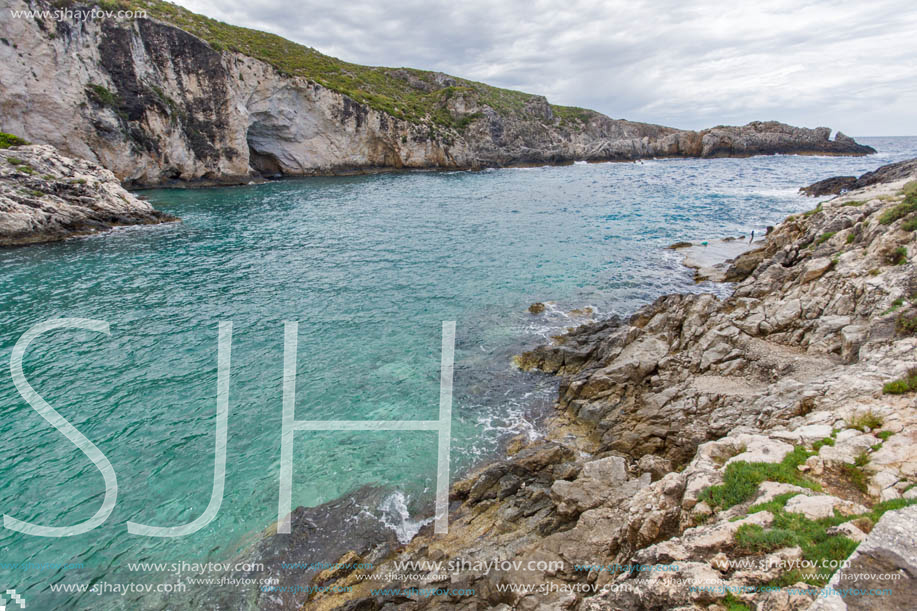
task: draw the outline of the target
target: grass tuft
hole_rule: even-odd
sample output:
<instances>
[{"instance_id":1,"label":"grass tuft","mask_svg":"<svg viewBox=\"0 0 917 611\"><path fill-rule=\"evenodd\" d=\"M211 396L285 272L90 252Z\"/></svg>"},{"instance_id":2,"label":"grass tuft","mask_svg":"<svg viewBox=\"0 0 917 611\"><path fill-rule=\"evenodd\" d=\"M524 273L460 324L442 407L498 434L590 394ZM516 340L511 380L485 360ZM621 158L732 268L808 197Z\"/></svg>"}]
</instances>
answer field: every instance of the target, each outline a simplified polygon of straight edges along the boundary
<instances>
[{"instance_id":1,"label":"grass tuft","mask_svg":"<svg viewBox=\"0 0 917 611\"><path fill-rule=\"evenodd\" d=\"M698 497L712 506L725 509L744 502L752 498L756 492L759 484L765 481L773 481L797 485L819 491L821 486L801 475L797 468L812 454L799 445L779 463L751 463L740 461L731 463L726 467L723 484L707 488Z\"/></svg>"},{"instance_id":2,"label":"grass tuft","mask_svg":"<svg viewBox=\"0 0 917 611\"><path fill-rule=\"evenodd\" d=\"M905 377L885 384L883 387L883 393L896 395L901 394L906 394L912 392L917 391L917 368L911 368L908 372Z\"/></svg>"},{"instance_id":3,"label":"grass tuft","mask_svg":"<svg viewBox=\"0 0 917 611\"><path fill-rule=\"evenodd\" d=\"M860 431L864 433L867 429L872 430L880 428L884 422L883 418L872 410L868 410L868 411L856 414L849 422L849 427Z\"/></svg>"},{"instance_id":4,"label":"grass tuft","mask_svg":"<svg viewBox=\"0 0 917 611\"><path fill-rule=\"evenodd\" d=\"M917 210L917 193L912 193L906 197L904 201L883 213L879 218L879 223L885 225L890 224L904 217Z\"/></svg>"}]
</instances>

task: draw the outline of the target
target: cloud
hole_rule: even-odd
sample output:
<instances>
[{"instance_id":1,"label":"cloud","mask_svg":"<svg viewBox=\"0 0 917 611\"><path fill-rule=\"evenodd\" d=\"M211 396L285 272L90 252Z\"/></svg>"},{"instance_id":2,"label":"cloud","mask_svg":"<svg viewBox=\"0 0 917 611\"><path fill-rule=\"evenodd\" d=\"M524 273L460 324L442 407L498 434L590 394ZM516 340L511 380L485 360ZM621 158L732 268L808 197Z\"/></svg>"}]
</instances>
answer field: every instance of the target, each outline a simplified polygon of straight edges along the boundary
<instances>
[{"instance_id":1,"label":"cloud","mask_svg":"<svg viewBox=\"0 0 917 611\"><path fill-rule=\"evenodd\" d=\"M547 96L552 102L593 108L611 116L691 128L771 118L807 126L828 125L854 135L917 135L917 13L911 0L861 1L738 0L728 3L710 0L574 0L570 1L520 0L445 2L407 0L387 5L376 1L352 0L345 3L291 2L287 0L177 0L187 8L230 23L270 31L345 60L364 64L426 68Z\"/></svg>"}]
</instances>

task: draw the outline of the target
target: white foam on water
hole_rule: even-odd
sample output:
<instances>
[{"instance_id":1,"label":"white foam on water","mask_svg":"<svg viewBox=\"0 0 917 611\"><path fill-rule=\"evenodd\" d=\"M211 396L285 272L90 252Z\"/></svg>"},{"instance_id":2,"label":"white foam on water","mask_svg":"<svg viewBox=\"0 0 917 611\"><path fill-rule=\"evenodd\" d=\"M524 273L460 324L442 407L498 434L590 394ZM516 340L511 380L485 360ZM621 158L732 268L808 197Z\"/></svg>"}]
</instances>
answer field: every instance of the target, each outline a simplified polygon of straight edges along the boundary
<instances>
[{"instance_id":1,"label":"white foam on water","mask_svg":"<svg viewBox=\"0 0 917 611\"><path fill-rule=\"evenodd\" d=\"M401 491L395 491L383 500L378 509L382 512L381 523L394 532L400 543L405 544L411 541L423 526L433 521L432 517L421 520L411 520L407 505L408 499Z\"/></svg>"},{"instance_id":2,"label":"white foam on water","mask_svg":"<svg viewBox=\"0 0 917 611\"><path fill-rule=\"evenodd\" d=\"M546 343L552 343L552 337L566 331L568 327L577 327L583 324L601 320L609 315L601 312L596 305L585 305L566 312L556 302L544 302L545 309L542 313L532 316L531 321L524 325L521 331L525 334L530 334L541 338ZM574 310L579 310L575 314Z\"/></svg>"}]
</instances>

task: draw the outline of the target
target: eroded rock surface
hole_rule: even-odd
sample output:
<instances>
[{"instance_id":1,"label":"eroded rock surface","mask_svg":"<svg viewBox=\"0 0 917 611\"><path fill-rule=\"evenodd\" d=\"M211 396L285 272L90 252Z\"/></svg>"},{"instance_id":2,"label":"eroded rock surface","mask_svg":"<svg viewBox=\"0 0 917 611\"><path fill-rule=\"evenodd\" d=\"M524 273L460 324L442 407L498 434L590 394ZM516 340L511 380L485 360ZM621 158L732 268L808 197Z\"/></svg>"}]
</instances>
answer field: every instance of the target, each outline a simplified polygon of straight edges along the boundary
<instances>
[{"instance_id":1,"label":"eroded rock surface","mask_svg":"<svg viewBox=\"0 0 917 611\"><path fill-rule=\"evenodd\" d=\"M175 217L162 213L124 189L113 173L94 163L61 155L53 147L45 145L27 145L0 150L0 247L61 240L70 237L102 231L121 226L178 221Z\"/></svg>"}]
</instances>

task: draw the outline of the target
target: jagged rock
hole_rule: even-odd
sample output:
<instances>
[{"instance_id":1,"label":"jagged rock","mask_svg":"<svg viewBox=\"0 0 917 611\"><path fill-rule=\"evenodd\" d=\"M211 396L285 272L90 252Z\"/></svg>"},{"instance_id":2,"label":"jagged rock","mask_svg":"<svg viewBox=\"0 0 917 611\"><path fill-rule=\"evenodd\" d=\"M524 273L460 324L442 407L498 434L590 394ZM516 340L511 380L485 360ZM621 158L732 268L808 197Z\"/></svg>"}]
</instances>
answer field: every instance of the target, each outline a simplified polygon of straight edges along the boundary
<instances>
[{"instance_id":1,"label":"jagged rock","mask_svg":"<svg viewBox=\"0 0 917 611\"><path fill-rule=\"evenodd\" d=\"M911 608L917 597L917 505L900 510L887 512L881 519L849 559L849 565L837 572L829 583L825 598L820 599L810 608L814 611L853 610L871 611ZM845 587L854 587L862 590L879 589L885 591L883 596L852 596L841 598L836 591Z\"/></svg>"},{"instance_id":2,"label":"jagged rock","mask_svg":"<svg viewBox=\"0 0 917 611\"><path fill-rule=\"evenodd\" d=\"M61 155L53 147L45 145L27 145L0 150L0 246L18 245L52 241L103 231L120 226L171 222L179 219L153 209L151 205L125 190L111 172L94 163Z\"/></svg>"},{"instance_id":3,"label":"jagged rock","mask_svg":"<svg viewBox=\"0 0 917 611\"><path fill-rule=\"evenodd\" d=\"M828 195L838 195L847 191L853 188L857 180L857 176L838 176L818 181L806 187L800 188L800 193L810 196L816 197Z\"/></svg>"},{"instance_id":4,"label":"jagged rock","mask_svg":"<svg viewBox=\"0 0 917 611\"><path fill-rule=\"evenodd\" d=\"M851 522L844 522L844 523L831 527L825 531L830 535L840 535L845 536L857 542L861 542L868 536L863 531Z\"/></svg>"},{"instance_id":5,"label":"jagged rock","mask_svg":"<svg viewBox=\"0 0 917 611\"><path fill-rule=\"evenodd\" d=\"M808 495L802 494L791 498L786 502L785 510L789 513L799 513L811 520L815 520L834 516L835 508L844 515L853 515L867 512L866 507L828 495Z\"/></svg>"}]
</instances>

